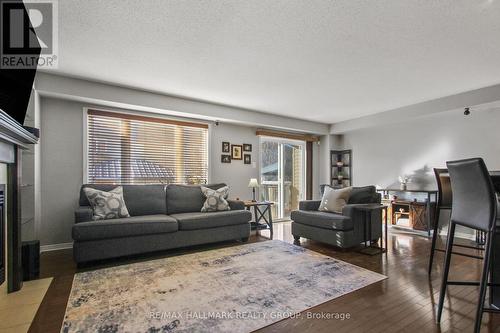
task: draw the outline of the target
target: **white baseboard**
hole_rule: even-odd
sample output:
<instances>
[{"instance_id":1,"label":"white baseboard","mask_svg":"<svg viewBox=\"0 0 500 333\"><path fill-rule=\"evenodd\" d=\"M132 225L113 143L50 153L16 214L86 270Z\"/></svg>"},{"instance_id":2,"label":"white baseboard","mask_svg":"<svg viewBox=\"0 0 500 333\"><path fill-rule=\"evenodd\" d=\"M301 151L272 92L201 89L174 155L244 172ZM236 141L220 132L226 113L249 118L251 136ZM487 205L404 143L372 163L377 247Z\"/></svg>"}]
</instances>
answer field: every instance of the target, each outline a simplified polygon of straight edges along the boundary
<instances>
[{"instance_id":1,"label":"white baseboard","mask_svg":"<svg viewBox=\"0 0 500 333\"><path fill-rule=\"evenodd\" d=\"M60 250L68 249L72 249L73 245L73 242L68 242L70 243L64 243L54 244L44 245L40 246L40 252L46 252Z\"/></svg>"}]
</instances>

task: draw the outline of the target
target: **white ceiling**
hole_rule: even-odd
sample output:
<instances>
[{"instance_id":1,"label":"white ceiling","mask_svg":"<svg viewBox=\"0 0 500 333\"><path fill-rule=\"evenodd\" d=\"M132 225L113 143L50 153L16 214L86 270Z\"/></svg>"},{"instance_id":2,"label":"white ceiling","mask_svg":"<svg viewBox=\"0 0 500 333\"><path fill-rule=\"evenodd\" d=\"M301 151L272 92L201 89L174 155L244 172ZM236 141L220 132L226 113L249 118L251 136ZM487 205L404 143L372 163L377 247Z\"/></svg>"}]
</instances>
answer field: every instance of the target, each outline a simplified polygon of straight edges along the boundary
<instances>
[{"instance_id":1,"label":"white ceiling","mask_svg":"<svg viewBox=\"0 0 500 333\"><path fill-rule=\"evenodd\" d=\"M59 73L267 112L326 123L333 123L482 87L500 83L500 0L441 0L437 1L415 0L344 0L340 1L280 0L65 0L59 2Z\"/></svg>"}]
</instances>

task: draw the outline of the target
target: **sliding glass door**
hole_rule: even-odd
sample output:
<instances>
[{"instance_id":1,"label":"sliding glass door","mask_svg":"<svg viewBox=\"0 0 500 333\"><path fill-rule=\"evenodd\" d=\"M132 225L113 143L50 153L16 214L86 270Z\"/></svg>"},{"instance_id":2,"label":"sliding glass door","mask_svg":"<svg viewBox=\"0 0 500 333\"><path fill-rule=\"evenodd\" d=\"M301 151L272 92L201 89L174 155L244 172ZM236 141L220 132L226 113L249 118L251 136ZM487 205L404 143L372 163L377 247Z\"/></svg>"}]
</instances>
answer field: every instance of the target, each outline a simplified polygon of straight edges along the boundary
<instances>
[{"instance_id":1,"label":"sliding glass door","mask_svg":"<svg viewBox=\"0 0 500 333\"><path fill-rule=\"evenodd\" d=\"M299 201L304 199L305 195L305 143L301 141L288 140L276 138L261 137L261 161L260 174L261 188L260 192L261 200L267 200L275 203L272 210L273 219L289 219L291 211L298 209Z\"/></svg>"}]
</instances>

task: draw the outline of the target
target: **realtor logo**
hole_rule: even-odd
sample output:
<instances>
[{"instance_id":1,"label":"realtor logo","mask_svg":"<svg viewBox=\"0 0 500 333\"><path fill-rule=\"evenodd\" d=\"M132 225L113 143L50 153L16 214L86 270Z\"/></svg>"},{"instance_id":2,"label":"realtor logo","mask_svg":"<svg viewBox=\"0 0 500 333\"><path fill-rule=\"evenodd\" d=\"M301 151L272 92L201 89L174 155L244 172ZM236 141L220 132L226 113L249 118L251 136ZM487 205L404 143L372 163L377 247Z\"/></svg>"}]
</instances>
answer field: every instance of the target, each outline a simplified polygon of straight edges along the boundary
<instances>
[{"instance_id":1,"label":"realtor logo","mask_svg":"<svg viewBox=\"0 0 500 333\"><path fill-rule=\"evenodd\" d=\"M1 18L0 69L32 69L37 67L50 68L57 68L58 39L57 0L45 0L41 1L31 0L20 1L8 0L1 0L1 5L0 10Z\"/></svg>"}]
</instances>

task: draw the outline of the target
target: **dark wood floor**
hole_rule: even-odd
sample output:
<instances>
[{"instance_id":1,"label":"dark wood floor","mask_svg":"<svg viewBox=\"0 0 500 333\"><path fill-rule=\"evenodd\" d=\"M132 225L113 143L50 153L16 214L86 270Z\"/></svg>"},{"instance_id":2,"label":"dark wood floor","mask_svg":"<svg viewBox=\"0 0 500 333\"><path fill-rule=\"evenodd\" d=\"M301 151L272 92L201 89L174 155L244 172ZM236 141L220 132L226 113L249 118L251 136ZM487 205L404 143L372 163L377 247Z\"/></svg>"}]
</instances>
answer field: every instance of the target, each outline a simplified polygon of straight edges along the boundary
<instances>
[{"instance_id":1,"label":"dark wood floor","mask_svg":"<svg viewBox=\"0 0 500 333\"><path fill-rule=\"evenodd\" d=\"M308 310L311 313L349 313L350 320L296 318L284 320L259 330L258 332L439 332L472 332L478 292L476 287L450 286L447 295L441 326L435 325L435 308L438 297L443 255L439 252L430 280L427 274L430 240L424 237L394 231L389 233L389 250L387 255L368 256L354 252L344 252L327 245L302 239L301 246L386 275L389 278ZM43 253L41 259L41 277L55 277L30 329L31 333L37 332L44 333L60 332L62 322L74 274L77 270L69 250ZM474 280L478 279L480 268L480 260L454 256L449 279ZM120 264L227 246L234 246L238 243L226 243L213 246L205 246L186 251L171 251L153 256L101 263L98 267ZM484 314L482 332L500 332L500 315ZM293 242L289 223L276 223L274 238L289 242ZM265 241L265 237L252 236L250 242Z\"/></svg>"}]
</instances>

